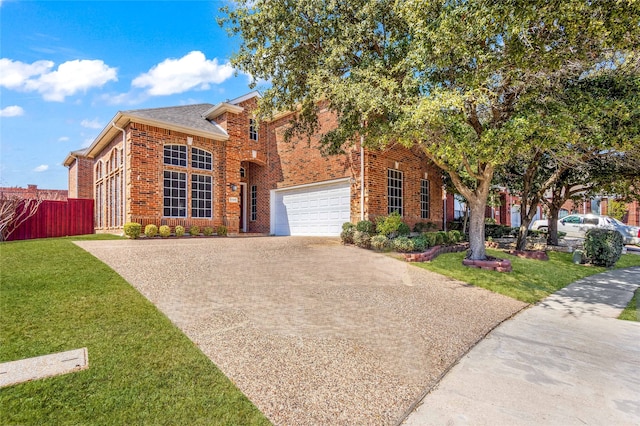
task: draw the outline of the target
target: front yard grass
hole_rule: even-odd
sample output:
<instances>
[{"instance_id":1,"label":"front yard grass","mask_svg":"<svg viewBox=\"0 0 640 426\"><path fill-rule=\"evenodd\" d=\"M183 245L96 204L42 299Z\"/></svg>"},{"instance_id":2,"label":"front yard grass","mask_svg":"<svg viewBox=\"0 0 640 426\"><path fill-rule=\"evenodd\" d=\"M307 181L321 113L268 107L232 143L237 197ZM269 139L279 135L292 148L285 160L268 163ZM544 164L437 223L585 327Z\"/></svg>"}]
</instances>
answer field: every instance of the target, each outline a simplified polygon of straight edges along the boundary
<instances>
[{"instance_id":1,"label":"front yard grass","mask_svg":"<svg viewBox=\"0 0 640 426\"><path fill-rule=\"evenodd\" d=\"M153 305L110 268L72 243L73 238L69 238L0 243L0 362L15 360L85 347L88 351L89 369L80 372L24 383L0 389L0 417L3 424L158 424L190 424L265 425L270 423L259 411L209 359ZM93 239L106 239L114 237L103 235L86 237Z\"/></svg>"},{"instance_id":2,"label":"front yard grass","mask_svg":"<svg viewBox=\"0 0 640 426\"><path fill-rule=\"evenodd\" d=\"M623 311L618 318L619 319L623 320L640 322L640 313L639 304L640 296L639 298L640 288L638 288L635 292L633 297L627 306Z\"/></svg>"},{"instance_id":3,"label":"front yard grass","mask_svg":"<svg viewBox=\"0 0 640 426\"><path fill-rule=\"evenodd\" d=\"M572 264L572 253L548 252L549 261L544 261L525 259L509 255L501 251L488 249L486 254L500 258L505 258L511 261L513 269L512 273L502 273L466 267L461 264L466 252L443 254L430 262L414 264L420 267L480 287L508 296L527 303L535 303L571 283L584 277L606 271L606 268ZM640 256L629 254L622 256L616 265L617 268L632 266L640 266Z\"/></svg>"}]
</instances>

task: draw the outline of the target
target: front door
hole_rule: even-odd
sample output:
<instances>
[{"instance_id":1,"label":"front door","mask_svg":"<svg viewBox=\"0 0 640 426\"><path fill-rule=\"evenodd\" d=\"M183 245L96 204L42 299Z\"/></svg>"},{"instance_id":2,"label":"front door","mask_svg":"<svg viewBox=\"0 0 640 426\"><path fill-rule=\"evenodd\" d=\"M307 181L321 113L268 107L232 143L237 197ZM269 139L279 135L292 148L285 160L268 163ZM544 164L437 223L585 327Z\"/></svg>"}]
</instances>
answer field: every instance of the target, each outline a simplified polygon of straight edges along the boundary
<instances>
[{"instance_id":1,"label":"front door","mask_svg":"<svg viewBox=\"0 0 640 426\"><path fill-rule=\"evenodd\" d=\"M245 202L246 184L241 183L240 186L239 202L240 206L240 212L239 221L240 231L242 232L246 232L245 213Z\"/></svg>"}]
</instances>

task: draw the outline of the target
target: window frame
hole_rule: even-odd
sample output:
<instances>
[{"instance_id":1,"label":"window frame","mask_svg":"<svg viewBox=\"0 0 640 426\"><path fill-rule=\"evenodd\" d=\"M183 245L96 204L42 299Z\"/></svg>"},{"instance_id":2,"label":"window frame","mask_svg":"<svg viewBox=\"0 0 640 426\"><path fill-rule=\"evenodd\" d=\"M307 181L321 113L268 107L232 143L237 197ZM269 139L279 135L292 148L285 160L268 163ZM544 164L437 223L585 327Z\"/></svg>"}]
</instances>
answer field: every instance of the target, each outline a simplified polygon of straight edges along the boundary
<instances>
[{"instance_id":1,"label":"window frame","mask_svg":"<svg viewBox=\"0 0 640 426\"><path fill-rule=\"evenodd\" d=\"M170 170L164 170L163 175L163 217L172 218L187 218L187 204L188 200L187 193L187 174L186 172ZM171 182L184 182L184 188L169 186L171 193L175 189L184 191L184 196L180 198L180 194L174 198L173 194L167 195L167 179ZM167 199L172 200L177 200L178 205L174 206L172 201L168 207L167 205ZM184 214L180 216L180 209L184 210ZM181 200L185 201L181 207L180 204ZM173 215L174 211L177 211L178 215ZM165 214L169 208L169 215ZM173 178L174 173L178 178ZM166 177L169 173L169 178Z\"/></svg>"},{"instance_id":2,"label":"window frame","mask_svg":"<svg viewBox=\"0 0 640 426\"><path fill-rule=\"evenodd\" d=\"M249 122L249 140L256 141L258 141L259 135L258 130L256 126L256 120L250 117Z\"/></svg>"},{"instance_id":3,"label":"window frame","mask_svg":"<svg viewBox=\"0 0 640 426\"><path fill-rule=\"evenodd\" d=\"M177 167L187 167L188 163L187 145L179 144L166 144L163 148L163 164L165 165ZM175 153L184 154L184 158L180 155L176 156L172 155ZM169 150L169 157L167 154Z\"/></svg>"},{"instance_id":4,"label":"window frame","mask_svg":"<svg viewBox=\"0 0 640 426\"><path fill-rule=\"evenodd\" d=\"M430 183L428 179L421 179L420 186L420 205L421 219L430 219Z\"/></svg>"},{"instance_id":5,"label":"window frame","mask_svg":"<svg viewBox=\"0 0 640 426\"><path fill-rule=\"evenodd\" d=\"M403 191L404 175L402 171L395 169L387 168L387 215L397 211L402 218L404 215L404 211L403 206L404 202L403 195L404 197Z\"/></svg>"},{"instance_id":6,"label":"window frame","mask_svg":"<svg viewBox=\"0 0 640 426\"><path fill-rule=\"evenodd\" d=\"M192 146L191 151L191 168L198 170L202 170L213 171L213 154L206 150ZM202 167L199 166L202 165Z\"/></svg>"},{"instance_id":7,"label":"window frame","mask_svg":"<svg viewBox=\"0 0 640 426\"><path fill-rule=\"evenodd\" d=\"M251 185L250 190L250 221L255 222L257 219L257 185Z\"/></svg>"},{"instance_id":8,"label":"window frame","mask_svg":"<svg viewBox=\"0 0 640 426\"><path fill-rule=\"evenodd\" d=\"M191 176L191 218L204 219L211 219L213 216L213 179L211 175L204 174L192 173ZM204 203L203 208L199 205L194 206L194 203ZM201 188L200 185L205 185L205 188ZM204 181L198 181L201 177ZM200 212L206 212L201 216ZM201 197L202 193L206 196ZM198 187L193 187L198 184ZM205 214L208 211L208 215Z\"/></svg>"}]
</instances>

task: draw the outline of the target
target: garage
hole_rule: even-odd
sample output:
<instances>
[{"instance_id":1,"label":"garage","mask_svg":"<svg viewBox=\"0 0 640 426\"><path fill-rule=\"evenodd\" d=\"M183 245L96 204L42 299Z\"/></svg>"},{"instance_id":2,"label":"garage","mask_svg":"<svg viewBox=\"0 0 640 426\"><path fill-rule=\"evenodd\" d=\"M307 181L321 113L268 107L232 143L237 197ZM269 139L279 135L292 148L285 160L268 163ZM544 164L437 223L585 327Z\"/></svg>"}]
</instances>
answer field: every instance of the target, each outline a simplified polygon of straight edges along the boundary
<instances>
[{"instance_id":1,"label":"garage","mask_svg":"<svg viewBox=\"0 0 640 426\"><path fill-rule=\"evenodd\" d=\"M349 179L342 179L337 181L280 189L271 191L271 233L277 235L312 236L339 236L343 222L350 222L350 186Z\"/></svg>"}]
</instances>

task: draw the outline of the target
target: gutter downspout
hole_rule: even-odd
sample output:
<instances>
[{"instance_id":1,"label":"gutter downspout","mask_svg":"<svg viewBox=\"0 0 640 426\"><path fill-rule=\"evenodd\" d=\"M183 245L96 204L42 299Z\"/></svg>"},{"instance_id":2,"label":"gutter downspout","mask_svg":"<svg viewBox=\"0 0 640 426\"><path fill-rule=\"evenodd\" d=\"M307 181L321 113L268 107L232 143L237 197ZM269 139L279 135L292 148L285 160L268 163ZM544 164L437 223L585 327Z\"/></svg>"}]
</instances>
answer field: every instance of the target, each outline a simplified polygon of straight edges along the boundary
<instances>
[{"instance_id":1,"label":"gutter downspout","mask_svg":"<svg viewBox=\"0 0 640 426\"><path fill-rule=\"evenodd\" d=\"M126 133L125 129L118 127L112 120L111 124L114 128L121 131L122 133L123 148L122 155L123 170L122 177L122 222L121 224L124 231L124 225L126 217L126 157Z\"/></svg>"}]
</instances>

